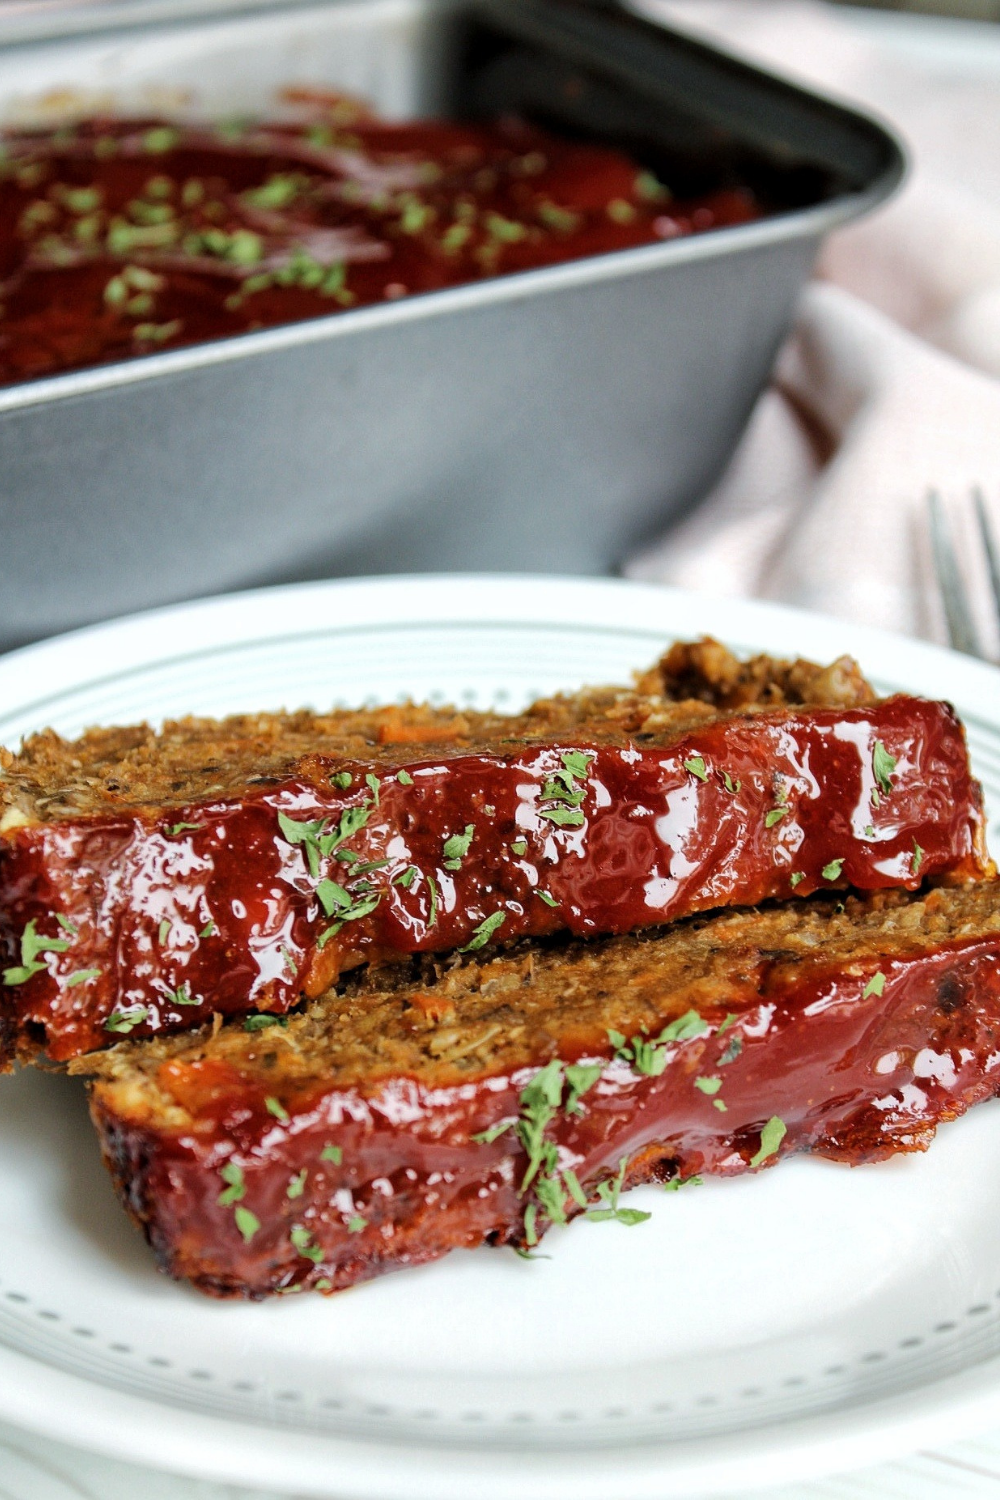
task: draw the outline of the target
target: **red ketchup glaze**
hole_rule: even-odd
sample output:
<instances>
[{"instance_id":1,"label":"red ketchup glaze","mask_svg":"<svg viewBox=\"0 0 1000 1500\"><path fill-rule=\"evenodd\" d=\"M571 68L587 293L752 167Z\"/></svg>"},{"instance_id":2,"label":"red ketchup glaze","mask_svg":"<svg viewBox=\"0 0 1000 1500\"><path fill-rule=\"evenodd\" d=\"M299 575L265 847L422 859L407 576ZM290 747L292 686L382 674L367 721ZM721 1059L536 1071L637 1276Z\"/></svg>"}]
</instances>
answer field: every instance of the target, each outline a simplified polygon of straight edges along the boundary
<instances>
[{"instance_id":1,"label":"red ketchup glaze","mask_svg":"<svg viewBox=\"0 0 1000 1500\"><path fill-rule=\"evenodd\" d=\"M749 190L725 188L682 202L626 156L607 147L563 140L518 122L385 124L342 99L304 125L178 128L155 121L92 120L54 132L8 134L0 170L0 380L7 383L242 333L492 277L653 243L758 218L762 211Z\"/></svg>"},{"instance_id":2,"label":"red ketchup glaze","mask_svg":"<svg viewBox=\"0 0 1000 1500\"><path fill-rule=\"evenodd\" d=\"M10 1052L21 1030L44 1027L48 1054L57 1061L100 1046L122 1034L145 1035L255 1008L279 1013L326 988L342 970L367 960L488 943L566 929L576 934L621 933L703 910L849 885L865 890L917 886L925 876L979 871L982 829L980 789L970 773L962 728L947 705L899 696L865 708L723 718L666 747L519 746L506 755L455 752L390 767L309 758L297 776L232 800L172 810L155 821L102 819L12 831L0 857L0 950L8 955L0 997L0 1040ZM24 974L28 924L51 944ZM896 764L879 788L877 745ZM330 784L349 773L349 787Z\"/></svg>"},{"instance_id":3,"label":"red ketchup glaze","mask_svg":"<svg viewBox=\"0 0 1000 1500\"><path fill-rule=\"evenodd\" d=\"M535 1219L529 1242L550 1222L534 1185L522 1191L528 1157L513 1129L486 1143L472 1137L519 1114L521 1092L538 1071L531 1067L430 1090L409 1077L392 1077L370 1092L332 1087L287 1102L280 1120L267 1110L259 1083L243 1082L234 1070L211 1064L166 1064L160 1081L199 1114L195 1128L173 1135L124 1121L96 1103L94 1113L110 1165L165 1269L215 1295L256 1297L291 1288L335 1289L482 1242L524 1244L527 1215ZM597 1061L603 1071L569 1114L566 1081L544 1133L558 1148L559 1171L572 1168L591 1207L607 1207L596 1194L627 1159L623 1185L706 1172L729 1175L771 1164L791 1152L809 1151L853 1165L927 1147L937 1125L997 1092L1000 1081L1000 939L1000 934L907 959L868 961L863 975L814 966L806 979L792 987L734 993L728 1022L724 1010L705 1016L701 1034L669 1046L662 1073L648 1077L602 1048L562 1062ZM228 1163L243 1173L239 1206L254 1217L240 1228L219 1170ZM560 1193L567 1219L583 1211L564 1185ZM303 1190L290 1198L287 1188L298 1178ZM870 985L876 971L884 974L884 988Z\"/></svg>"}]
</instances>

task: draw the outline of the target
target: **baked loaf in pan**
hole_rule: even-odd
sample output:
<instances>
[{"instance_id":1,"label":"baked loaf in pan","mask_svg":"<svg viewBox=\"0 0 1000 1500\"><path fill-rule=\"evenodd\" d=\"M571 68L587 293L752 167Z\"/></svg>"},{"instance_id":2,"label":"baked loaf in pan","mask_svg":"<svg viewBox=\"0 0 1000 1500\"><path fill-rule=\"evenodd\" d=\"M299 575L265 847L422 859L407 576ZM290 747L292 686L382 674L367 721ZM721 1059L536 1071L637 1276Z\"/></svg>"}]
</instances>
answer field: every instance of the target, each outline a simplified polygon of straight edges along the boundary
<instances>
[{"instance_id":1,"label":"baked loaf in pan","mask_svg":"<svg viewBox=\"0 0 1000 1500\"><path fill-rule=\"evenodd\" d=\"M284 1022L229 1022L191 1036L127 1042L71 1066L93 1074L91 1109L121 1199L152 1245L161 1268L213 1295L254 1297L310 1287L331 1290L484 1242L531 1248L549 1225L581 1215L633 1223L647 1215L618 1204L622 1189L643 1181L682 1181L698 1173L734 1174L769 1166L790 1152L809 1151L853 1164L927 1147L937 1125L996 1092L1000 1078L1000 884L991 881L914 895L894 891L839 901L833 896L688 920L654 935L516 945L493 959L420 959L384 972L353 977Z\"/></svg>"},{"instance_id":2,"label":"baked loaf in pan","mask_svg":"<svg viewBox=\"0 0 1000 1500\"><path fill-rule=\"evenodd\" d=\"M709 909L840 888L915 887L928 876L968 879L986 870L980 789L970 773L963 730L948 705L901 695L879 700L849 659L827 668L759 659L743 665L713 641L675 648L631 689L610 688L542 701L516 717L408 707L326 715L271 715L90 732L74 743L40 734L4 762L0 796L0 1066L41 1054L63 1061L121 1037L193 1028L213 1014L280 1013L323 991L354 966L565 931L578 936L627 933Z\"/></svg>"}]
</instances>

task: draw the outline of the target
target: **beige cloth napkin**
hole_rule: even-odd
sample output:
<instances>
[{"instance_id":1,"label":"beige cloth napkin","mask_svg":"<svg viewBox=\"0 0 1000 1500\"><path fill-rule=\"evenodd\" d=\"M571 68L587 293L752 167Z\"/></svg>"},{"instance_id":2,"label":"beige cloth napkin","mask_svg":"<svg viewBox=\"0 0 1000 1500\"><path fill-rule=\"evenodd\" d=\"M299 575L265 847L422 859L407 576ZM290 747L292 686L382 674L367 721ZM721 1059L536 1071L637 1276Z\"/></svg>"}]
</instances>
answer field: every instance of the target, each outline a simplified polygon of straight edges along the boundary
<instances>
[{"instance_id":1,"label":"beige cloth napkin","mask_svg":"<svg viewBox=\"0 0 1000 1500\"><path fill-rule=\"evenodd\" d=\"M903 190L888 207L830 238L802 302L797 325L733 462L717 487L694 513L628 567L629 575L722 594L773 598L853 620L945 640L940 604L931 577L923 497L932 486L945 496L979 588L983 633L1000 649L995 630L990 635L984 570L973 540L966 497L979 484L1000 526L1000 74L941 59L906 61L859 33L832 8L806 0L647 0L642 9L794 77L874 110L894 124L909 144L914 166Z\"/></svg>"}]
</instances>

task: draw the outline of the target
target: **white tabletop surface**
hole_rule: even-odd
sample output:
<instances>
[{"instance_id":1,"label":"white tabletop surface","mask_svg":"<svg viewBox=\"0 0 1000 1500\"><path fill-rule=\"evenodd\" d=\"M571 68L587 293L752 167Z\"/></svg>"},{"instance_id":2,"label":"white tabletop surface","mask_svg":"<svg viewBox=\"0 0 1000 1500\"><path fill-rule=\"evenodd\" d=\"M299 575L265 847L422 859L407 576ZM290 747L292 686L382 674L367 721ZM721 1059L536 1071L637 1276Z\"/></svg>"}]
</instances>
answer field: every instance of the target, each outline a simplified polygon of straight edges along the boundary
<instances>
[{"instance_id":1,"label":"white tabletop surface","mask_svg":"<svg viewBox=\"0 0 1000 1500\"><path fill-rule=\"evenodd\" d=\"M0 1423L0 1500L294 1500L293 1496L165 1474L40 1439ZM981 1436L855 1472L782 1487L732 1492L718 1500L842 1500L958 1500L962 1497L1000 1497L1000 1433L1000 1429ZM980 78L986 69L1000 78L1000 27L888 12L845 9L844 16L868 33L927 64L932 59L948 72L966 70Z\"/></svg>"}]
</instances>

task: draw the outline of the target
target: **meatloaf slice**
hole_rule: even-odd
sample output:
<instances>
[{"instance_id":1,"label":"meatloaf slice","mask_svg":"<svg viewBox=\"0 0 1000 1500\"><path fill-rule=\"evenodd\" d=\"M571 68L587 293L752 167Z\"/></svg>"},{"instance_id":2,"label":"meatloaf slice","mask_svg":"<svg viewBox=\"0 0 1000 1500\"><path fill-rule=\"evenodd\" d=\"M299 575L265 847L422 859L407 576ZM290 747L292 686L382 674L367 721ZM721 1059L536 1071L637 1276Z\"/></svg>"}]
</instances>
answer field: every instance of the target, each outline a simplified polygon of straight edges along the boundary
<instances>
[{"instance_id":1,"label":"meatloaf slice","mask_svg":"<svg viewBox=\"0 0 1000 1500\"><path fill-rule=\"evenodd\" d=\"M741 663L713 641L675 648L635 689L603 689L547 700L514 717L403 706L334 715L273 715L90 732L74 744L41 734L7 760L0 793L0 1066L44 1052L57 1061L103 1046L118 1035L192 1028L214 1013L283 1012L359 964L567 930L578 936L633 931L702 910L842 886L916 886L927 875L969 878L985 868L979 788L970 773L962 728L947 705L901 696L877 701L853 663Z\"/></svg>"},{"instance_id":2,"label":"meatloaf slice","mask_svg":"<svg viewBox=\"0 0 1000 1500\"><path fill-rule=\"evenodd\" d=\"M838 901L834 896L690 919L654 935L519 944L491 959L418 959L378 975L354 976L292 1017L254 1017L188 1036L126 1042L71 1066L93 1074L91 1108L105 1158L124 1204L153 1247L161 1269L214 1295L253 1297L310 1287L327 1291L485 1242L530 1248L548 1226L584 1214L595 1220L644 1218L618 1200L632 1184L756 1170L793 1151L812 1151L853 1165L927 1147L937 1125L996 1092L1000 1083L1000 882L986 882L913 895L893 891Z\"/></svg>"}]
</instances>

